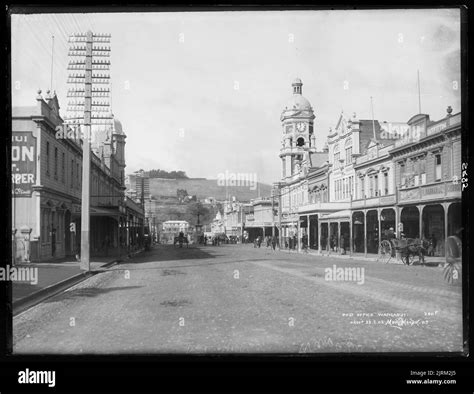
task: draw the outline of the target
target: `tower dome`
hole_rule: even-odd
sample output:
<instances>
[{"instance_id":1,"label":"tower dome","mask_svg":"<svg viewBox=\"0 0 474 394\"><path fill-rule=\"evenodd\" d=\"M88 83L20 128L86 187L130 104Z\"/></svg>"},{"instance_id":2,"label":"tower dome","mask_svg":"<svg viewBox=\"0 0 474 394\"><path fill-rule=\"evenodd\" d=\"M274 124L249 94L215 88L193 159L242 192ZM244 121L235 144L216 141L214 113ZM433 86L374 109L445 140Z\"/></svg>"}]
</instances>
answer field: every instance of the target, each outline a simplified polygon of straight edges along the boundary
<instances>
[{"instance_id":1,"label":"tower dome","mask_svg":"<svg viewBox=\"0 0 474 394\"><path fill-rule=\"evenodd\" d=\"M122 123L116 118L112 115L113 119L113 134L117 135L121 135L125 136L125 134L123 130Z\"/></svg>"},{"instance_id":2,"label":"tower dome","mask_svg":"<svg viewBox=\"0 0 474 394\"><path fill-rule=\"evenodd\" d=\"M313 117L313 109L310 103L302 94L302 88L303 84L300 78L296 78L292 83L293 95L287 102L284 108L282 113L281 120L294 116L299 115Z\"/></svg>"}]
</instances>

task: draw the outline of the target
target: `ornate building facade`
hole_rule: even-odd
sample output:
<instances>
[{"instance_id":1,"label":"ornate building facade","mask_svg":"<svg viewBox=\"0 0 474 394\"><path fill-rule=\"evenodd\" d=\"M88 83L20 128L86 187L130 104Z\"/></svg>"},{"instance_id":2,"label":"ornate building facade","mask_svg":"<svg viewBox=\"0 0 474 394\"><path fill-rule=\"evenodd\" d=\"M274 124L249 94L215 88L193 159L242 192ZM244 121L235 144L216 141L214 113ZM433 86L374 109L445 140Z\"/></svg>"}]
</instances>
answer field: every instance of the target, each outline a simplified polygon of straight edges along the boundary
<instances>
[{"instance_id":1,"label":"ornate building facade","mask_svg":"<svg viewBox=\"0 0 474 394\"><path fill-rule=\"evenodd\" d=\"M282 161L282 177L278 184L282 207L281 212L282 246L288 245L288 238L297 236L299 250L303 244L321 253L330 253L346 251L350 254L377 254L380 243L391 228L411 238L437 239L435 255L444 256L444 241L447 236L455 234L461 227L461 113L453 114L449 106L447 116L439 121L431 121L428 115L418 113L406 122L386 122L358 119L354 113L350 118L341 113L335 127L329 131L326 145L321 152L314 145L314 112L308 101L301 96L302 83L298 78L293 84L293 97L284 109L281 118L283 129L282 147L279 155Z\"/></svg>"},{"instance_id":2,"label":"ornate building facade","mask_svg":"<svg viewBox=\"0 0 474 394\"><path fill-rule=\"evenodd\" d=\"M40 261L71 256L79 251L80 239L82 171L82 140L78 131L65 123L59 112L59 103L55 93L48 92L44 98L39 90L35 106L27 107L13 107L12 112L12 212L13 239L15 244L14 255L17 261ZM120 123L116 119L108 133L110 137L101 144L98 151L91 154L90 199L91 220L90 224L91 256L103 253L105 245L111 249L127 243L126 236L128 226L127 205L124 199L125 137Z\"/></svg>"}]
</instances>

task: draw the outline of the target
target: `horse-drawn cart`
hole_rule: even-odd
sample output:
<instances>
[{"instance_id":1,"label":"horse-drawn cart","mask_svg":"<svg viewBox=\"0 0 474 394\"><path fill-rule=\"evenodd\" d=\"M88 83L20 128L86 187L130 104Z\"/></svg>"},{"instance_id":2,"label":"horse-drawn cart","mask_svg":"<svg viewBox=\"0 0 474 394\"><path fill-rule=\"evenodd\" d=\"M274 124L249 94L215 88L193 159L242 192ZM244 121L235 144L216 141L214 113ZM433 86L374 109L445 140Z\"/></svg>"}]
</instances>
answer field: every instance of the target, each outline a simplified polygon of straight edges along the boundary
<instances>
[{"instance_id":1,"label":"horse-drawn cart","mask_svg":"<svg viewBox=\"0 0 474 394\"><path fill-rule=\"evenodd\" d=\"M183 234L179 234L181 235L174 237L174 241L173 245L176 247L177 244L181 249L183 247L183 243L184 245L185 243L187 248L189 245L188 237Z\"/></svg>"},{"instance_id":2,"label":"horse-drawn cart","mask_svg":"<svg viewBox=\"0 0 474 394\"><path fill-rule=\"evenodd\" d=\"M389 240L382 240L379 247L378 261L386 263L391 261L396 262L401 262L407 265L411 265L416 261L422 264L424 263L424 257L427 252L427 242L421 239L403 238L401 239L393 238Z\"/></svg>"}]
</instances>

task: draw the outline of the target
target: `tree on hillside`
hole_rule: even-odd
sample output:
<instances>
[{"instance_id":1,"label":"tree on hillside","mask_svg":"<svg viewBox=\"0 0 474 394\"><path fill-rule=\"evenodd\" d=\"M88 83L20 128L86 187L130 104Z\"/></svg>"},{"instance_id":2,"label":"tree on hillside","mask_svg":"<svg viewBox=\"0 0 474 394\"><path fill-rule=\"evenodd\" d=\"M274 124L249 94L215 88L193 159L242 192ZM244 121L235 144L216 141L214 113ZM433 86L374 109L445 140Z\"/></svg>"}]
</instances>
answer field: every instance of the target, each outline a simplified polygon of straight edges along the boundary
<instances>
[{"instance_id":1,"label":"tree on hillside","mask_svg":"<svg viewBox=\"0 0 474 394\"><path fill-rule=\"evenodd\" d=\"M214 218L212 210L207 207L200 202L194 202L189 204L186 210L186 216L187 220L191 223L207 224L211 222Z\"/></svg>"},{"instance_id":2,"label":"tree on hillside","mask_svg":"<svg viewBox=\"0 0 474 394\"><path fill-rule=\"evenodd\" d=\"M181 204L186 201L187 197L188 197L188 193L186 189L177 189L177 197L180 204L181 202Z\"/></svg>"},{"instance_id":3,"label":"tree on hillside","mask_svg":"<svg viewBox=\"0 0 474 394\"><path fill-rule=\"evenodd\" d=\"M184 171L173 171L169 172L164 170L158 169L153 169L148 171L148 175L150 178L154 178L175 179L188 179L188 177Z\"/></svg>"}]
</instances>

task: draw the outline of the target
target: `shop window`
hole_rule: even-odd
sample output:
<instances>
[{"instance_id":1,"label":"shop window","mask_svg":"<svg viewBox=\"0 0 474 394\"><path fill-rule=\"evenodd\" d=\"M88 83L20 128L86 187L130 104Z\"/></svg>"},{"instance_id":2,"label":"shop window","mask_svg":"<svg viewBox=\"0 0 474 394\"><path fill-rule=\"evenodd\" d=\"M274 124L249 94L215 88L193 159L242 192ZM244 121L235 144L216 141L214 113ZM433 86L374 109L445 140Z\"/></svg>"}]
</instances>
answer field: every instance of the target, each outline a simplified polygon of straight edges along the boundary
<instances>
[{"instance_id":1,"label":"shop window","mask_svg":"<svg viewBox=\"0 0 474 394\"><path fill-rule=\"evenodd\" d=\"M346 165L350 164L352 161L352 147L350 147L345 150L346 151L346 155L345 162L346 160Z\"/></svg>"},{"instance_id":2,"label":"shop window","mask_svg":"<svg viewBox=\"0 0 474 394\"><path fill-rule=\"evenodd\" d=\"M405 163L401 162L403 163L400 163L400 185L403 187L407 186L406 185L406 177L405 172L406 170Z\"/></svg>"},{"instance_id":3,"label":"shop window","mask_svg":"<svg viewBox=\"0 0 474 394\"><path fill-rule=\"evenodd\" d=\"M61 179L62 183L65 183L65 154L66 153L62 152L62 159L61 164L62 168L61 171Z\"/></svg>"},{"instance_id":4,"label":"shop window","mask_svg":"<svg viewBox=\"0 0 474 394\"><path fill-rule=\"evenodd\" d=\"M442 176L441 159L441 154L436 154L435 157L435 181L441 181Z\"/></svg>"},{"instance_id":5,"label":"shop window","mask_svg":"<svg viewBox=\"0 0 474 394\"><path fill-rule=\"evenodd\" d=\"M79 163L76 163L76 185L78 189L80 187L79 176L80 172Z\"/></svg>"},{"instance_id":6,"label":"shop window","mask_svg":"<svg viewBox=\"0 0 474 394\"><path fill-rule=\"evenodd\" d=\"M72 158L71 163L71 180L70 185L72 189L74 185L74 161Z\"/></svg>"},{"instance_id":7,"label":"shop window","mask_svg":"<svg viewBox=\"0 0 474 394\"><path fill-rule=\"evenodd\" d=\"M56 180L58 177L58 150L56 146L54 149L54 176Z\"/></svg>"},{"instance_id":8,"label":"shop window","mask_svg":"<svg viewBox=\"0 0 474 394\"><path fill-rule=\"evenodd\" d=\"M421 185L426 184L426 159L424 158L420 160L419 172L420 174L420 183L423 184Z\"/></svg>"},{"instance_id":9,"label":"shop window","mask_svg":"<svg viewBox=\"0 0 474 394\"><path fill-rule=\"evenodd\" d=\"M50 170L49 172L50 166L50 143L48 142L46 142L46 175L49 176L50 174Z\"/></svg>"}]
</instances>

